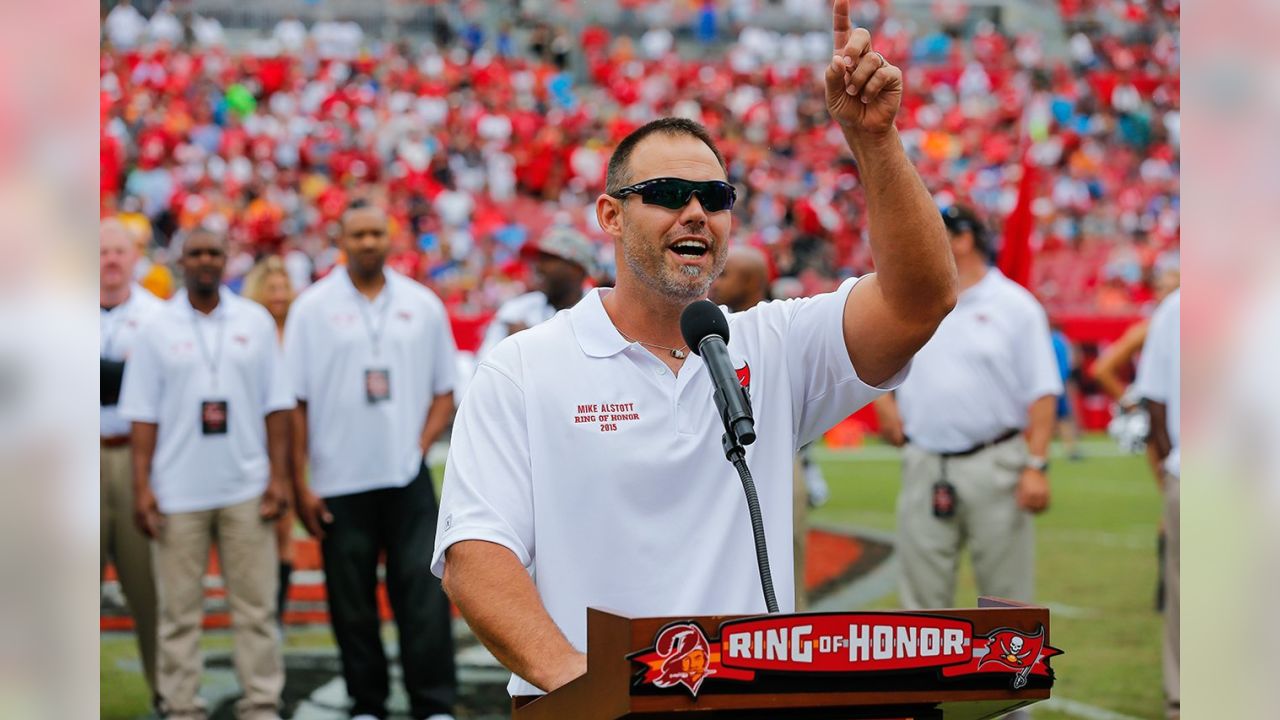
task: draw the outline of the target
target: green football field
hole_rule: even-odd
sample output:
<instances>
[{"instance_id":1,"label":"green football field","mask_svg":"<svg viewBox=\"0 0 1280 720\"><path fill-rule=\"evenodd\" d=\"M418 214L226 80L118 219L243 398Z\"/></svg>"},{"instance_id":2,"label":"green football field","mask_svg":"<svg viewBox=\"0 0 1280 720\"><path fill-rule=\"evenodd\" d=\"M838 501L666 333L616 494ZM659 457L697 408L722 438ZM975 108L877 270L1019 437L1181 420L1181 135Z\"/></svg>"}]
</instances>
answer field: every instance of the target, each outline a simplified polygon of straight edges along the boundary
<instances>
[{"instance_id":1,"label":"green football field","mask_svg":"<svg viewBox=\"0 0 1280 720\"><path fill-rule=\"evenodd\" d=\"M1118 720L1161 717L1160 616L1153 610L1156 575L1156 536L1160 515L1159 498L1142 457L1120 455L1105 437L1095 437L1085 441L1086 459L1074 463L1055 456L1052 469L1053 507L1037 522L1038 600L1052 611L1051 643L1066 652L1052 661L1057 677L1052 703L1033 706L1036 719ZM813 522L892 532L899 467L893 449L875 445L859 451L816 451L831 489L831 500L813 514ZM131 637L115 634L103 637L101 649L102 717L109 720L133 720L147 714L146 690L136 670L136 654ZM327 628L290 629L286 648L311 647L331 643ZM962 570L956 606L976 605L976 590L968 567ZM210 633L204 642L208 649L229 647L231 638L225 633ZM869 604L869 608L895 608L898 600L892 590Z\"/></svg>"},{"instance_id":2,"label":"green football field","mask_svg":"<svg viewBox=\"0 0 1280 720\"><path fill-rule=\"evenodd\" d=\"M1160 499L1143 457L1119 455L1114 444L1101 435L1085 441L1086 458L1072 463L1056 452L1051 470L1052 507L1037 523L1037 602L1051 607L1051 643L1066 654L1051 661L1056 674L1053 706L1034 705L1035 718L1055 719L1076 717L1117 720L1123 717L1162 718L1160 650L1161 617L1154 609L1156 570L1156 540L1160 519ZM893 531L899 465L889 448L873 446L859 452L817 452L832 492L829 502L813 514L815 522ZM976 606L977 592L970 569L963 566L955 605ZM897 608L896 592L876 600L872 608Z\"/></svg>"}]
</instances>

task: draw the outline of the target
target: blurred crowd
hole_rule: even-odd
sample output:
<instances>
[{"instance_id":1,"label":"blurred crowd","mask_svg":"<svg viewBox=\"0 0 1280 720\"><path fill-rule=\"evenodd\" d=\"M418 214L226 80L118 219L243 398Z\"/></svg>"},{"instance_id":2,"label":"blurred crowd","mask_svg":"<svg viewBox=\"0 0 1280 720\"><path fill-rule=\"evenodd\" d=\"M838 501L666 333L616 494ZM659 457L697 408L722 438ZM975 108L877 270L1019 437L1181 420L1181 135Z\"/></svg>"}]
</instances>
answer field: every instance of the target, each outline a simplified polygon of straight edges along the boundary
<instances>
[{"instance_id":1,"label":"blurred crowd","mask_svg":"<svg viewBox=\"0 0 1280 720\"><path fill-rule=\"evenodd\" d=\"M228 273L233 288L263 255L280 254L297 289L339 263L335 222L357 187L391 211L391 266L435 289L453 315L484 316L527 287L518 249L553 225L574 225L596 241L599 282L608 283L613 251L596 230L593 208L612 147L628 132L656 116L679 115L699 120L718 138L739 193L734 241L765 249L776 294L792 296L832 289L841 277L871 269L859 175L827 113L818 75L830 55L827 31L787 35L741 24L753 2L675 2L686 25L628 34L589 24L579 32L541 23L519 33L469 24L422 41L382 42L353 22L282 21L249 49L232 51L218 21L161 7L148 18L123 2L105 16L101 69L101 213L118 216L150 240L152 263L143 263L144 285L164 296L173 290L168 266L184 234L200 224L228 231L232 244ZM941 206L962 202L976 208L997 230L1016 205L1023 173L1034 172L1033 289L1051 313L1138 315L1153 305L1153 278L1179 245L1179 64L1177 0L1062 0L1065 58L1045 52L1050 40L1032 33L1016 35L943 2L935 7L936 30L890 16L881 4L871 0L854 5L854 22L874 28L878 50L905 69L907 91L898 122L903 141ZM623 11L642 12L653 3L631 3ZM822 16L828 4L811 0Z\"/></svg>"}]
</instances>

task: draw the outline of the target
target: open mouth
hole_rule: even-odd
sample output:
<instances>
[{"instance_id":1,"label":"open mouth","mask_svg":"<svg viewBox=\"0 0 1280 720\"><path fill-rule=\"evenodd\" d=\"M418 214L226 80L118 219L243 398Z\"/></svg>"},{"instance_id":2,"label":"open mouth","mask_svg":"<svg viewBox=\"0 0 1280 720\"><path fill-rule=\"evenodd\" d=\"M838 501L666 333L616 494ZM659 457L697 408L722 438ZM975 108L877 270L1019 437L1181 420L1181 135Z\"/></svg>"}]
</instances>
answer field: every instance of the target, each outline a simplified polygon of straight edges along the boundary
<instances>
[{"instance_id":1,"label":"open mouth","mask_svg":"<svg viewBox=\"0 0 1280 720\"><path fill-rule=\"evenodd\" d=\"M708 245L705 240L689 238L681 240L670 246L669 249L676 254L686 258L695 259L703 257L710 251Z\"/></svg>"}]
</instances>

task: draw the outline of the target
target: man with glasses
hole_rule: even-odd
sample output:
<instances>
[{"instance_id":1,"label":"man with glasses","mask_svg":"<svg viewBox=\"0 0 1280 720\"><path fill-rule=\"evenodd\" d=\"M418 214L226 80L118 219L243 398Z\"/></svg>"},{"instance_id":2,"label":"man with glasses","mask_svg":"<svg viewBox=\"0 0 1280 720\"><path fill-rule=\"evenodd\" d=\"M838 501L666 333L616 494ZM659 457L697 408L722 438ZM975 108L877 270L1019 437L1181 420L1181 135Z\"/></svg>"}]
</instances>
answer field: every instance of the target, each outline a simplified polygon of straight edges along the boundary
<instances>
[{"instance_id":1,"label":"man with glasses","mask_svg":"<svg viewBox=\"0 0 1280 720\"><path fill-rule=\"evenodd\" d=\"M198 694L201 671L200 643L204 596L204 579L211 545L215 540L233 622L235 670L245 695L236 708L240 720L277 720L284 673L276 619L277 551L273 521L284 511L288 464L289 414L294 402L272 318L262 306L233 294L221 284L226 262L225 240L211 231L197 229L185 238L180 262L186 288L142 330L125 370L119 406L121 416L132 421L135 521L142 532L153 539L159 608L157 687L162 714L168 719L206 718L207 712Z\"/></svg>"},{"instance_id":2,"label":"man with glasses","mask_svg":"<svg viewBox=\"0 0 1280 720\"><path fill-rule=\"evenodd\" d=\"M680 316L686 306L704 297L725 263L736 193L728 182L724 161L706 128L687 120L667 117L637 129L617 146L609 163L606 192L595 200L598 224L616 242L617 288L590 291L574 308L500 343L480 365L455 422L432 567L479 638L514 675L508 690L520 697L553 690L585 672L586 608L596 605L640 616L763 612L765 607L741 485L725 456L708 372L681 339ZM834 55L826 73L827 105L860 169L869 212L871 242L879 274L847 279L834 293L783 303L767 303L730 316L729 354L754 404L758 438L746 454L757 483L781 610L793 610L791 540L792 467L796 450L902 379L908 362L954 304L954 269L937 209L902 149L894 124L902 93L901 72L874 51L868 31L850 28L848 0L838 0L833 13Z\"/></svg>"}]
</instances>

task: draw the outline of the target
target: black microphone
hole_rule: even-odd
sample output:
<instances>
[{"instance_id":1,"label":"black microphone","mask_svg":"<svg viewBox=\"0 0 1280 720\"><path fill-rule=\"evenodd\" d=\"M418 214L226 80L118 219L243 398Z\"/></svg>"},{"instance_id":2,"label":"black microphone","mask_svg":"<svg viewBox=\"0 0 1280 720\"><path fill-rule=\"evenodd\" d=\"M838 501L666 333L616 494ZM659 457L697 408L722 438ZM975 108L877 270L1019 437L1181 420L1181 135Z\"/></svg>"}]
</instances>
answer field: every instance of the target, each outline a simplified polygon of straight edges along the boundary
<instances>
[{"instance_id":1,"label":"black microphone","mask_svg":"<svg viewBox=\"0 0 1280 720\"><path fill-rule=\"evenodd\" d=\"M743 446L753 443L756 437L749 394L739 381L728 354L729 326L724 313L712 301L703 299L690 304L683 311L680 322L683 339L692 351L702 357L708 369L715 389L713 396L726 431L725 446L727 456L734 447L741 453Z\"/></svg>"},{"instance_id":2,"label":"black microphone","mask_svg":"<svg viewBox=\"0 0 1280 720\"><path fill-rule=\"evenodd\" d=\"M765 604L769 613L779 612L769 566L765 532L756 489L745 459L745 446L755 442L756 436L748 389L740 383L728 355L729 326L725 315L713 302L703 299L687 305L681 316L681 331L686 344L702 358L709 371L714 387L713 397L725 428L722 443L726 457L735 467L743 485L748 512L750 517Z\"/></svg>"}]
</instances>

